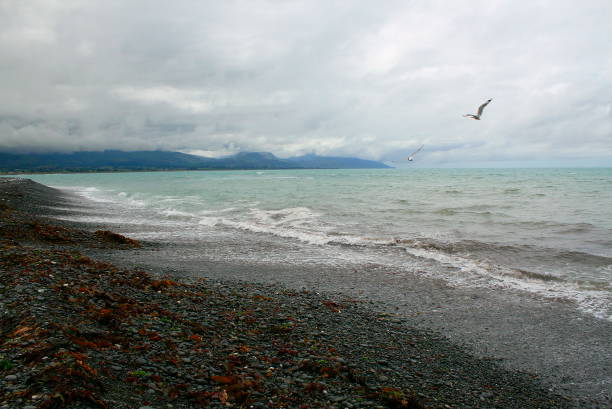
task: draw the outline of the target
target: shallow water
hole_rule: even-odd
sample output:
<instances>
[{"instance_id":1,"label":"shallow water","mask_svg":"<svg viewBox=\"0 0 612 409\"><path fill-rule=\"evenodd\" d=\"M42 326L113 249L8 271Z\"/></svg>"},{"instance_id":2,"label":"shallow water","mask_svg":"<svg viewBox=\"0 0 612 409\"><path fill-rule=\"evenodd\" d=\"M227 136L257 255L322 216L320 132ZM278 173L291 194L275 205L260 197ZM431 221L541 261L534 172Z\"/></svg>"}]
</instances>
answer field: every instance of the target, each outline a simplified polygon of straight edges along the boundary
<instances>
[{"instance_id":1,"label":"shallow water","mask_svg":"<svg viewBox=\"0 0 612 409\"><path fill-rule=\"evenodd\" d=\"M75 217L80 220L116 224L136 238L152 240L195 240L215 237L236 244L206 255L209 259L296 264L317 263L338 266L376 264L444 279L452 285L485 287L505 291L526 291L542 297L571 301L580 309L601 318L611 319L609 301L612 272L612 168L594 169L427 169L156 172L89 174L26 175L33 180L75 192L96 202L102 210Z\"/></svg>"}]
</instances>

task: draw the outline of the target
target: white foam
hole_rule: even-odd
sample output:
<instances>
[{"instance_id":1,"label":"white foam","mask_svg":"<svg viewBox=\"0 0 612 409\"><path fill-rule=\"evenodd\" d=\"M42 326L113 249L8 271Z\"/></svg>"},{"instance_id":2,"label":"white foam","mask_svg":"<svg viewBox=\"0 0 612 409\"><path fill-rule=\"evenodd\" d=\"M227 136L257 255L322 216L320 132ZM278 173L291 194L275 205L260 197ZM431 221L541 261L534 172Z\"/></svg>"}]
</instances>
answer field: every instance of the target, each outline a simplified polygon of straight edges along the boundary
<instances>
[{"instance_id":1,"label":"white foam","mask_svg":"<svg viewBox=\"0 0 612 409\"><path fill-rule=\"evenodd\" d=\"M289 229L277 226L273 226L243 221L234 221L225 219L221 219L217 223L234 228L259 233L265 233L287 238L293 238L306 243L320 245L329 243L332 240L326 235L314 232L309 232L302 230Z\"/></svg>"},{"instance_id":2,"label":"white foam","mask_svg":"<svg viewBox=\"0 0 612 409\"><path fill-rule=\"evenodd\" d=\"M200 224L208 226L224 226L236 229L259 233L269 234L285 238L292 238L304 243L317 245L334 244L356 245L361 246L388 245L393 241L388 238L370 238L347 234L333 232L330 226L326 226L320 219L320 214L305 207L296 207L274 210L265 210L252 207L247 214L240 214L233 217L201 217ZM223 211L203 211L202 214L219 214ZM224 210L235 212L234 207Z\"/></svg>"},{"instance_id":3,"label":"white foam","mask_svg":"<svg viewBox=\"0 0 612 409\"><path fill-rule=\"evenodd\" d=\"M240 220L223 218L219 222L223 225L239 229L260 233L272 234L280 237L297 239L302 242L318 245L323 245L334 241L338 237L332 237L325 233L326 228L319 220L320 214L313 211L306 207L295 207L275 210L266 210L255 208L251 208L248 214Z\"/></svg>"},{"instance_id":4,"label":"white foam","mask_svg":"<svg viewBox=\"0 0 612 409\"><path fill-rule=\"evenodd\" d=\"M198 223L200 225L212 227L220 223L220 219L216 217L200 217Z\"/></svg>"},{"instance_id":5,"label":"white foam","mask_svg":"<svg viewBox=\"0 0 612 409\"><path fill-rule=\"evenodd\" d=\"M107 197L106 198L103 191L95 187L83 186L53 186L62 190L66 190L81 196L93 202L102 203L109 203L114 201Z\"/></svg>"},{"instance_id":6,"label":"white foam","mask_svg":"<svg viewBox=\"0 0 612 409\"><path fill-rule=\"evenodd\" d=\"M266 210L255 208L251 208L248 213L247 216L252 223L264 226L278 226L287 225L296 222L312 220L316 219L317 215L312 212L307 208L301 207L297 207L295 208L286 208L278 210Z\"/></svg>"},{"instance_id":7,"label":"white foam","mask_svg":"<svg viewBox=\"0 0 612 409\"><path fill-rule=\"evenodd\" d=\"M123 191L117 192L113 190L102 190L95 187L68 187L62 189L70 190L94 202L103 203L110 203L123 204L132 207L144 208L147 204L147 201L136 197L133 195Z\"/></svg>"},{"instance_id":8,"label":"white foam","mask_svg":"<svg viewBox=\"0 0 612 409\"><path fill-rule=\"evenodd\" d=\"M237 211L238 209L234 207L227 207L229 208L225 208L214 210L200 210L197 214L203 215L216 214L220 214L232 212Z\"/></svg>"},{"instance_id":9,"label":"white foam","mask_svg":"<svg viewBox=\"0 0 612 409\"><path fill-rule=\"evenodd\" d=\"M86 216L80 216L77 215L73 216L53 216L57 219L71 221L88 223L107 224L134 225L151 225L154 221L149 219L145 219L130 217L122 217L114 215L112 216L102 216L98 215Z\"/></svg>"},{"instance_id":10,"label":"white foam","mask_svg":"<svg viewBox=\"0 0 612 409\"><path fill-rule=\"evenodd\" d=\"M439 251L430 250L419 248L406 247L405 249L408 253L417 257L433 260L457 270L455 274L438 271L429 274L438 278L444 278L450 285L463 286L482 287L506 290L510 289L537 294L549 299L562 299L574 302L580 310L600 318L612 321L612 316L607 292L581 289L577 284L569 282L563 282L545 281L534 278L528 277L515 270L486 262L473 260L454 255L446 255Z\"/></svg>"},{"instance_id":11,"label":"white foam","mask_svg":"<svg viewBox=\"0 0 612 409\"><path fill-rule=\"evenodd\" d=\"M172 208L167 208L169 209L164 209L160 211L161 214L168 217L177 216L192 217L193 215L192 213L186 212Z\"/></svg>"},{"instance_id":12,"label":"white foam","mask_svg":"<svg viewBox=\"0 0 612 409\"><path fill-rule=\"evenodd\" d=\"M121 196L119 203L120 203L129 207L134 208L143 208L147 206L147 201L142 199L137 198L129 194L125 194L127 195Z\"/></svg>"}]
</instances>

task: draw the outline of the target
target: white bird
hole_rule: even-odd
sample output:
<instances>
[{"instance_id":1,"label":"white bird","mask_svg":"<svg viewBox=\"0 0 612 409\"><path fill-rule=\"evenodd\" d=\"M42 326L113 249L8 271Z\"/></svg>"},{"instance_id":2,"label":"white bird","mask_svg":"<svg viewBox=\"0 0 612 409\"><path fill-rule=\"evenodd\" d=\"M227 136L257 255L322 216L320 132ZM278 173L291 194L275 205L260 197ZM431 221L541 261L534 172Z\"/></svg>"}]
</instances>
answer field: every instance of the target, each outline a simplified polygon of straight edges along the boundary
<instances>
[{"instance_id":1,"label":"white bird","mask_svg":"<svg viewBox=\"0 0 612 409\"><path fill-rule=\"evenodd\" d=\"M406 157L407 158L401 159L404 160L412 161L414 160L414 156L425 146L423 145L421 145L418 149ZM395 162L400 162L398 161L392 161Z\"/></svg>"},{"instance_id":2,"label":"white bird","mask_svg":"<svg viewBox=\"0 0 612 409\"><path fill-rule=\"evenodd\" d=\"M477 120L480 120L480 118L482 115L484 108L493 100L491 99L490 99L486 101L486 102L479 106L478 110L476 115L470 114L466 114L462 116L470 118Z\"/></svg>"}]
</instances>

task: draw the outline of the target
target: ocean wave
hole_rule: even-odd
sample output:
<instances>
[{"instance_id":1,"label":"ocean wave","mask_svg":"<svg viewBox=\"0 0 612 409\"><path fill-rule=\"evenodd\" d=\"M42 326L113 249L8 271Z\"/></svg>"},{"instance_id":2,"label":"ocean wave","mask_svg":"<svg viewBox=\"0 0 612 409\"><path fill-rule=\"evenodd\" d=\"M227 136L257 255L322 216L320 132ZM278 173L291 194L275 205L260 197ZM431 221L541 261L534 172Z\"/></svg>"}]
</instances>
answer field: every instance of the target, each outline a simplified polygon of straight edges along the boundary
<instances>
[{"instance_id":1,"label":"ocean wave","mask_svg":"<svg viewBox=\"0 0 612 409\"><path fill-rule=\"evenodd\" d=\"M437 250L452 254L502 254L512 257L526 257L556 260L561 263L568 263L572 262L578 264L597 267L612 264L612 258L600 255L579 251L553 248L524 244L512 244L490 243L474 240L446 241L442 241L429 238L414 238L412 239L396 239L394 244L415 248Z\"/></svg>"},{"instance_id":2,"label":"ocean wave","mask_svg":"<svg viewBox=\"0 0 612 409\"><path fill-rule=\"evenodd\" d=\"M588 223L577 223L575 224L571 224L560 226L559 230L556 233L563 234L579 233L591 231L596 227L592 224Z\"/></svg>"},{"instance_id":3,"label":"ocean wave","mask_svg":"<svg viewBox=\"0 0 612 409\"><path fill-rule=\"evenodd\" d=\"M223 219L217 219L214 225L219 226L220 225L242 230L258 233L262 233L271 234L280 237L296 239L303 242L311 244L322 245L329 243L332 239L324 234L317 232L310 232L303 230L299 230L277 226L261 224L251 221L238 221Z\"/></svg>"},{"instance_id":4,"label":"ocean wave","mask_svg":"<svg viewBox=\"0 0 612 409\"><path fill-rule=\"evenodd\" d=\"M255 208L250 209L251 217L258 223L275 226L284 225L290 225L295 226L315 219L319 217L319 214L306 207L295 207L291 208L286 208L275 210L264 210Z\"/></svg>"},{"instance_id":5,"label":"ocean wave","mask_svg":"<svg viewBox=\"0 0 612 409\"><path fill-rule=\"evenodd\" d=\"M320 218L320 214L306 207L293 207L273 210L267 210L256 208L252 208L247 211L237 212L233 214L224 214L220 211L207 213L198 216L200 226L222 227L267 234L279 237L295 239L301 242L316 245L325 245L372 246L389 245L393 239L386 237L365 237L337 230L323 222ZM225 210L234 210L229 208Z\"/></svg>"},{"instance_id":6,"label":"ocean wave","mask_svg":"<svg viewBox=\"0 0 612 409\"><path fill-rule=\"evenodd\" d=\"M264 233L286 238L293 238L303 242L314 244L327 244L332 240L332 236L328 236L323 232L319 231L315 228L319 214L306 207L295 207L272 210L267 210L256 208L252 208L247 211L237 212L235 208L229 208L212 211L202 211L199 217L199 224L203 226L215 227L221 226L258 233Z\"/></svg>"},{"instance_id":7,"label":"ocean wave","mask_svg":"<svg viewBox=\"0 0 612 409\"><path fill-rule=\"evenodd\" d=\"M481 206L468 207L456 208L446 208L438 209L430 213L445 216L453 216L462 214L466 214L486 217L495 216L503 218L507 218L511 216L504 213L491 211L492 210L484 210L490 207L485 205Z\"/></svg>"},{"instance_id":8,"label":"ocean wave","mask_svg":"<svg viewBox=\"0 0 612 409\"><path fill-rule=\"evenodd\" d=\"M481 260L473 259L463 256L447 254L431 249L406 247L406 252L416 257L432 260L451 268L451 272L446 272L442 269L422 273L437 278L442 278L451 285L460 286L482 287L506 290L514 290L536 294L544 298L559 301L573 302L577 308L598 318L612 321L608 299L610 290L609 286L599 283L590 288L577 282L566 280L562 277L547 273L537 273L525 270L511 268ZM458 272L453 274L453 270Z\"/></svg>"},{"instance_id":9,"label":"ocean wave","mask_svg":"<svg viewBox=\"0 0 612 409\"><path fill-rule=\"evenodd\" d=\"M53 186L59 189L69 191L73 193L83 197L86 199L96 203L110 203L115 201L105 195L105 192L95 187L87 186Z\"/></svg>"},{"instance_id":10,"label":"ocean wave","mask_svg":"<svg viewBox=\"0 0 612 409\"><path fill-rule=\"evenodd\" d=\"M483 286L537 293L549 298L569 300L598 316L606 317L605 296L609 296L610 284L601 281L612 274L612 258L561 248L545 248L543 238L550 238L549 246L584 249L601 249L607 232L612 232L601 216L575 215L570 205L565 205L566 213L536 213L544 220L530 221L507 215L530 210L524 205L486 195L476 200L462 201L455 196L469 191L470 187L443 186L440 193L447 189L445 199L435 200L416 195L407 199L380 197L381 206L372 205L367 192L355 193L354 199L340 195L333 195L335 202L330 204L328 215L324 204L305 199L298 201L236 194L221 202L216 196L167 196L147 194L130 193L127 187L117 184L116 190L107 190L90 187L67 188L99 203L104 216L83 216L84 221L125 224L147 224L158 228L160 236L203 235L228 234L232 236L253 236L237 230L271 235L294 240L291 245L298 249L306 248L297 242L325 246L324 250L349 256L356 253L374 255L394 266L412 265L416 263L427 266L428 274L458 285ZM558 223L555 218L583 223ZM519 190L509 187L504 193L512 194ZM519 241L518 231L522 244L509 244L505 241ZM457 237L471 237L475 240L458 240ZM342 246L366 247L351 250ZM185 193L192 193L198 189L187 189ZM488 223L494 226L490 229L483 229ZM591 273L596 279L588 281ZM533 193L527 186L524 192Z\"/></svg>"},{"instance_id":11,"label":"ocean wave","mask_svg":"<svg viewBox=\"0 0 612 409\"><path fill-rule=\"evenodd\" d=\"M167 217L179 216L186 217L193 217L193 214L188 212L183 211L172 208L169 208L160 210L161 214Z\"/></svg>"},{"instance_id":12,"label":"ocean wave","mask_svg":"<svg viewBox=\"0 0 612 409\"><path fill-rule=\"evenodd\" d=\"M569 223L550 220L539 220L535 221L519 220L513 221L499 221L497 223L503 226L515 226L524 229L555 229L561 232L565 231L570 233L576 228L576 231L589 230L596 228L595 225L588 223Z\"/></svg>"},{"instance_id":13,"label":"ocean wave","mask_svg":"<svg viewBox=\"0 0 612 409\"><path fill-rule=\"evenodd\" d=\"M237 213L233 212L199 215L199 225L203 227L235 229L293 239L311 245L353 246L366 247L376 251L377 247L399 247L410 256L434 261L447 268L430 268L426 274L436 278L444 278L450 285L465 286L480 286L505 290L515 290L537 294L545 298L574 303L579 309L601 318L610 319L607 297L611 288L603 283L574 280L554 272L517 268L487 260L488 256L501 254L508 259L519 259L528 255L533 258L549 257L562 263L573 262L608 269L612 264L612 259L579 252L549 249L526 245L512 245L466 240L453 242L428 238L395 239L391 238L351 234L324 224L320 219L320 214L304 206L272 210L256 209ZM402 259L389 259L390 265L402 265ZM392 258L394 253L387 253Z\"/></svg>"},{"instance_id":14,"label":"ocean wave","mask_svg":"<svg viewBox=\"0 0 612 409\"><path fill-rule=\"evenodd\" d=\"M217 209L211 210L202 210L198 211L198 214L203 215L221 214L226 213L234 212L240 209L233 207L228 207L226 208Z\"/></svg>"},{"instance_id":15,"label":"ocean wave","mask_svg":"<svg viewBox=\"0 0 612 409\"><path fill-rule=\"evenodd\" d=\"M199 218L198 223L199 225L212 227L217 225L221 223L221 219L217 217L207 217L203 216Z\"/></svg>"},{"instance_id":16,"label":"ocean wave","mask_svg":"<svg viewBox=\"0 0 612 409\"><path fill-rule=\"evenodd\" d=\"M555 275L551 273L545 272L544 273L536 272L520 269L514 269L513 271L519 276L525 277L531 279L535 279L545 281L555 281L560 282L567 281L560 277Z\"/></svg>"},{"instance_id":17,"label":"ocean wave","mask_svg":"<svg viewBox=\"0 0 612 409\"><path fill-rule=\"evenodd\" d=\"M129 215L94 215L96 214L88 215L78 215L74 215L53 217L62 220L64 220L85 223L90 223L108 225L115 225L124 226L128 225L137 226L151 226L168 224L155 219L148 218Z\"/></svg>"},{"instance_id":18,"label":"ocean wave","mask_svg":"<svg viewBox=\"0 0 612 409\"><path fill-rule=\"evenodd\" d=\"M459 207L456 209L469 210L478 210L499 209L510 209L514 207L515 206L510 205L498 204L492 204L484 203L482 204L477 204Z\"/></svg>"}]
</instances>

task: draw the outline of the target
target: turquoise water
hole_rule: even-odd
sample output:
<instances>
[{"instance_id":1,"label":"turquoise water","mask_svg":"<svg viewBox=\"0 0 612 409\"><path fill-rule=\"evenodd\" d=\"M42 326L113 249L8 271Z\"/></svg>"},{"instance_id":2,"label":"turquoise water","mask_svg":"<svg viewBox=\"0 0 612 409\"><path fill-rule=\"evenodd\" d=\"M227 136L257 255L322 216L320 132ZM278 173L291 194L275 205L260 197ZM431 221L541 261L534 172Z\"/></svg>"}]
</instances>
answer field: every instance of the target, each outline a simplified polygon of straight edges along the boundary
<instances>
[{"instance_id":1,"label":"turquoise water","mask_svg":"<svg viewBox=\"0 0 612 409\"><path fill-rule=\"evenodd\" d=\"M442 278L455 285L485 286L501 290L528 291L545 297L566 298L582 309L601 317L609 317L610 279L612 275L612 168L593 169L419 169L232 171L32 175L26 176L44 184L73 191L92 200L107 212L80 216L75 218L128 226L131 237L152 240L191 240L218 235L257 242L292 241L299 250L273 256L276 262L286 263L327 262L331 264L372 263L419 272ZM246 262L257 262L257 250L247 254L233 254Z\"/></svg>"}]
</instances>

